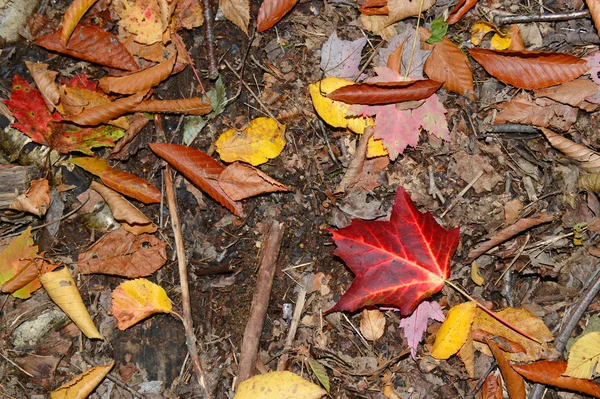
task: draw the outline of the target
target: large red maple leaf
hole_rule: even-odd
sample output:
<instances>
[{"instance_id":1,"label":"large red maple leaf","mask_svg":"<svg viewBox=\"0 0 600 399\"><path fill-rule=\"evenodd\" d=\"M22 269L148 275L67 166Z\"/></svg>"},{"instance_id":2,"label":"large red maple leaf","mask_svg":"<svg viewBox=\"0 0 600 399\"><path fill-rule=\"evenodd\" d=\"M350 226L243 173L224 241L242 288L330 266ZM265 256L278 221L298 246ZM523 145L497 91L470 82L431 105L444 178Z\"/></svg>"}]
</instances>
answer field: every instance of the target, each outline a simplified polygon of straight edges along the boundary
<instances>
[{"instance_id":1,"label":"large red maple leaf","mask_svg":"<svg viewBox=\"0 0 600 399\"><path fill-rule=\"evenodd\" d=\"M397 192L389 221L365 221L353 218L351 225L336 231L332 231L334 240L338 247L333 253L343 259L356 276L349 289L329 312L342 310L353 311L366 306L383 305L398 307L403 316L409 316L421 301L439 291L450 274L450 262L459 242L459 228L447 230L437 223L431 213L420 213L404 188L399 188Z\"/></svg>"}]
</instances>

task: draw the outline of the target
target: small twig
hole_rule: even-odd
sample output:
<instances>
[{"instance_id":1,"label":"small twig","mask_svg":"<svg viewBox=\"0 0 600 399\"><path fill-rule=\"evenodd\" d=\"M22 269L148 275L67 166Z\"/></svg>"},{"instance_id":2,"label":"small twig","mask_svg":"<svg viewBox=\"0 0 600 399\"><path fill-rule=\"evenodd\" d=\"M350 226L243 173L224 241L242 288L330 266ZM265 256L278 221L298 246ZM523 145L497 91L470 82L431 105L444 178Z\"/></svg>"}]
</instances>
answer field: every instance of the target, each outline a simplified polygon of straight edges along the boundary
<instances>
[{"instance_id":1,"label":"small twig","mask_svg":"<svg viewBox=\"0 0 600 399\"><path fill-rule=\"evenodd\" d=\"M513 124L507 123L509 124L504 124L492 125L486 128L485 131L491 133L512 133L533 134L542 134L536 127L528 125L517 124Z\"/></svg>"},{"instance_id":2,"label":"small twig","mask_svg":"<svg viewBox=\"0 0 600 399\"><path fill-rule=\"evenodd\" d=\"M127 391L137 398L144 398L136 391L119 378L114 376L109 373L106 377L111 381L121 388ZM95 361L85 354L83 354L82 357L85 362L92 366L97 366L99 363Z\"/></svg>"},{"instance_id":3,"label":"small twig","mask_svg":"<svg viewBox=\"0 0 600 399\"><path fill-rule=\"evenodd\" d=\"M428 168L429 178L429 188L428 193L435 198L437 197L443 205L446 201L446 200L443 195L440 191L438 187L436 186L435 181L433 170L433 166L431 164Z\"/></svg>"},{"instance_id":4,"label":"small twig","mask_svg":"<svg viewBox=\"0 0 600 399\"><path fill-rule=\"evenodd\" d=\"M484 172L481 170L473 179L453 200L446 210L440 215L440 218L443 218L458 202L475 183L483 176Z\"/></svg>"},{"instance_id":5,"label":"small twig","mask_svg":"<svg viewBox=\"0 0 600 399\"><path fill-rule=\"evenodd\" d=\"M284 353L287 353L292 347L293 341L295 337L300 320L305 304L307 292L307 288L304 286L312 283L312 278L307 278L313 274L309 274L304 276L302 280L304 284L299 285L300 289L297 298L294 311L284 348ZM278 371L284 371L286 368L287 356L281 356L277 368Z\"/></svg>"},{"instance_id":6,"label":"small twig","mask_svg":"<svg viewBox=\"0 0 600 399\"><path fill-rule=\"evenodd\" d=\"M178 265L183 309L183 321L186 337L186 343L199 384L204 391L206 399L212 398L208 388L206 375L203 369L198 353L192 319L186 261L184 244L176 204L174 189L169 166L167 165L165 171L165 183L167 200L176 247Z\"/></svg>"},{"instance_id":7,"label":"small twig","mask_svg":"<svg viewBox=\"0 0 600 399\"><path fill-rule=\"evenodd\" d=\"M519 15L495 16L493 19L495 25L500 25L524 23L539 22L546 22L569 21L575 19L581 19L590 17L590 14L588 10L581 10L583 11L578 11L566 13L539 14Z\"/></svg>"},{"instance_id":8,"label":"small twig","mask_svg":"<svg viewBox=\"0 0 600 399\"><path fill-rule=\"evenodd\" d=\"M527 234L525 241L525 242L518 251L517 253L509 264L494 283L494 286L497 286L504 276L510 269L514 264L519 257L521 256L529 242L531 235Z\"/></svg>"},{"instance_id":9,"label":"small twig","mask_svg":"<svg viewBox=\"0 0 600 399\"><path fill-rule=\"evenodd\" d=\"M421 0L420 3L419 8L419 12L417 18L417 22L415 30L413 43L412 46L411 53L408 66L405 74L405 78L408 78L411 71L412 65L413 60L416 48L416 44L418 39L419 34L419 30L421 19L421 13L423 8L424 0Z\"/></svg>"},{"instance_id":10,"label":"small twig","mask_svg":"<svg viewBox=\"0 0 600 399\"><path fill-rule=\"evenodd\" d=\"M202 0L202 4L204 9L204 14L205 36L207 43L207 55L209 64L208 67L208 76L212 81L218 77L218 71L216 58L215 53L215 41L213 25L213 17L210 2L210 0Z\"/></svg>"},{"instance_id":11,"label":"small twig","mask_svg":"<svg viewBox=\"0 0 600 399\"><path fill-rule=\"evenodd\" d=\"M28 376L32 378L36 377L22 368L17 364L7 357L2 353L0 353L0 357L1 355L5 360L11 364L16 368Z\"/></svg>"}]
</instances>

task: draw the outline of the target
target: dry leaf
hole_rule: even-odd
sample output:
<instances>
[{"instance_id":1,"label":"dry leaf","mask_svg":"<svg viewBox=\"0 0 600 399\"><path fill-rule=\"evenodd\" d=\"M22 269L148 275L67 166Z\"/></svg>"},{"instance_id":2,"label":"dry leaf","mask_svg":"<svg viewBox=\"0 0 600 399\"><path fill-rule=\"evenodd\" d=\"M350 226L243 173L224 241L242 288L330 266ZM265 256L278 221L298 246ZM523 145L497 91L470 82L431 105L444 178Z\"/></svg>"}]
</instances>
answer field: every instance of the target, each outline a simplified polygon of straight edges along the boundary
<instances>
[{"instance_id":1,"label":"dry leaf","mask_svg":"<svg viewBox=\"0 0 600 399\"><path fill-rule=\"evenodd\" d=\"M124 330L155 313L167 313L171 312L172 304L164 289L148 280L144 279L137 279L123 282L111 293L111 313L117 320L117 325L120 330Z\"/></svg>"},{"instance_id":2,"label":"dry leaf","mask_svg":"<svg viewBox=\"0 0 600 399\"><path fill-rule=\"evenodd\" d=\"M87 108L82 112L73 116L63 117L63 121L67 121L84 126L95 126L101 124L108 123L124 114L133 112L135 108L142 100L145 96L147 92L141 92L127 97L116 100L110 103Z\"/></svg>"},{"instance_id":3,"label":"dry leaf","mask_svg":"<svg viewBox=\"0 0 600 399\"><path fill-rule=\"evenodd\" d=\"M460 349L458 353L459 358L461 359L470 378L475 378L475 351L472 337L469 335L464 345Z\"/></svg>"},{"instance_id":4,"label":"dry leaf","mask_svg":"<svg viewBox=\"0 0 600 399\"><path fill-rule=\"evenodd\" d=\"M377 309L370 310L366 309L361 312L360 326L360 330L362 334L365 339L371 341L375 341L380 338L383 334L385 330L385 326L386 322L385 318L382 312Z\"/></svg>"},{"instance_id":5,"label":"dry leaf","mask_svg":"<svg viewBox=\"0 0 600 399\"><path fill-rule=\"evenodd\" d=\"M600 0L586 0L585 2L587 5L591 15L592 19L593 22L597 32L600 32Z\"/></svg>"},{"instance_id":6,"label":"dry leaf","mask_svg":"<svg viewBox=\"0 0 600 399\"><path fill-rule=\"evenodd\" d=\"M91 368L80 374L71 380L65 383L50 393L50 399L85 399L91 394L110 371L114 365L114 361L105 366L96 366Z\"/></svg>"},{"instance_id":7,"label":"dry leaf","mask_svg":"<svg viewBox=\"0 0 600 399\"><path fill-rule=\"evenodd\" d=\"M476 302L470 301L451 308L436 337L431 354L435 359L447 359L458 351L464 344L469 337L475 313Z\"/></svg>"},{"instance_id":8,"label":"dry leaf","mask_svg":"<svg viewBox=\"0 0 600 399\"><path fill-rule=\"evenodd\" d=\"M365 83L349 85L341 87L328 94L327 98L336 101L341 101L350 104L357 104L378 105L391 104L408 101L412 101L426 99L436 92L442 85L442 83L428 79L399 82Z\"/></svg>"},{"instance_id":9,"label":"dry leaf","mask_svg":"<svg viewBox=\"0 0 600 399\"><path fill-rule=\"evenodd\" d=\"M419 15L429 9L435 2L435 0L423 0L419 1L411 0L388 0L387 5L389 14L386 21L386 25L390 25L407 18Z\"/></svg>"},{"instance_id":10,"label":"dry leaf","mask_svg":"<svg viewBox=\"0 0 600 399\"><path fill-rule=\"evenodd\" d=\"M50 186L47 179L40 179L32 181L31 186L26 192L18 196L10 206L10 209L14 209L20 211L28 212L38 216L44 216L50 204Z\"/></svg>"},{"instance_id":11,"label":"dry leaf","mask_svg":"<svg viewBox=\"0 0 600 399\"><path fill-rule=\"evenodd\" d=\"M597 107L597 105L585 102L585 98L594 95L598 92L598 86L592 81L588 79L577 79L560 85L534 91L535 97L545 97L561 103L581 108L588 111L594 111Z\"/></svg>"},{"instance_id":12,"label":"dry leaf","mask_svg":"<svg viewBox=\"0 0 600 399\"><path fill-rule=\"evenodd\" d=\"M578 184L580 188L591 192L600 193L600 173L593 173L591 174L581 175L578 180Z\"/></svg>"},{"instance_id":13,"label":"dry leaf","mask_svg":"<svg viewBox=\"0 0 600 399\"><path fill-rule=\"evenodd\" d=\"M512 368L510 363L495 343L488 341L487 343L493 353L500 370L510 398L513 399L526 399L525 383L523 377Z\"/></svg>"},{"instance_id":14,"label":"dry leaf","mask_svg":"<svg viewBox=\"0 0 600 399\"><path fill-rule=\"evenodd\" d=\"M61 25L61 33L60 31L61 44L66 47L70 37L73 31L77 25L79 21L87 11L97 0L74 0L69 7L65 13Z\"/></svg>"},{"instance_id":15,"label":"dry leaf","mask_svg":"<svg viewBox=\"0 0 600 399\"><path fill-rule=\"evenodd\" d=\"M528 93L520 93L512 99L507 102L496 105L501 111L496 116L493 124L513 123L528 124L532 124L539 127L550 127L564 131L568 131L572 125L577 119L578 110L571 106L559 103L547 98L539 98L534 101L532 101Z\"/></svg>"},{"instance_id":16,"label":"dry leaf","mask_svg":"<svg viewBox=\"0 0 600 399\"><path fill-rule=\"evenodd\" d=\"M258 32L262 32L272 27L292 9L299 0L263 0L257 16L257 28Z\"/></svg>"},{"instance_id":17,"label":"dry leaf","mask_svg":"<svg viewBox=\"0 0 600 399\"><path fill-rule=\"evenodd\" d=\"M600 399L600 387L591 381L570 377L562 376L567 368L567 362L563 361L540 361L535 363L525 364L512 364L512 368L528 380L546 385L549 385L564 389L580 392Z\"/></svg>"},{"instance_id":18,"label":"dry leaf","mask_svg":"<svg viewBox=\"0 0 600 399\"><path fill-rule=\"evenodd\" d=\"M230 198L237 201L250 197L261 194L280 191L289 191L293 189L273 179L261 171L249 165L237 162L225 167L225 170L219 175L218 180L219 185Z\"/></svg>"},{"instance_id":19,"label":"dry leaf","mask_svg":"<svg viewBox=\"0 0 600 399\"><path fill-rule=\"evenodd\" d=\"M562 375L582 379L591 379L598 375L598 371L597 368L600 361L600 332L597 331L588 333L578 338L572 346L569 352L567 368Z\"/></svg>"},{"instance_id":20,"label":"dry leaf","mask_svg":"<svg viewBox=\"0 0 600 399\"><path fill-rule=\"evenodd\" d=\"M587 147L576 143L547 129L541 128L542 131L552 146L564 153L567 156L579 162L581 168L590 173L600 173L600 155Z\"/></svg>"},{"instance_id":21,"label":"dry leaf","mask_svg":"<svg viewBox=\"0 0 600 399\"><path fill-rule=\"evenodd\" d=\"M173 55L172 57L152 67L136 72L132 74L120 77L104 77L100 79L99 87L105 92L108 93L132 94L142 92L146 92L151 88L155 86L167 78L173 70L176 60L176 55Z\"/></svg>"},{"instance_id":22,"label":"dry leaf","mask_svg":"<svg viewBox=\"0 0 600 399\"><path fill-rule=\"evenodd\" d=\"M204 115L212 111L212 107L210 104L206 103L199 97L174 100L153 100L143 101L135 107L135 112L162 113L178 113L192 115Z\"/></svg>"},{"instance_id":23,"label":"dry leaf","mask_svg":"<svg viewBox=\"0 0 600 399\"><path fill-rule=\"evenodd\" d=\"M35 82L38 89L42 95L49 111L52 112L55 106L60 101L60 91L58 85L54 82L58 72L48 70L48 64L39 63L35 63L25 60L25 64Z\"/></svg>"},{"instance_id":24,"label":"dry leaf","mask_svg":"<svg viewBox=\"0 0 600 399\"><path fill-rule=\"evenodd\" d=\"M257 399L261 398L278 399L290 399L294 398L303 399L318 399L327 394L327 391L320 387L291 372L285 371L276 371L252 377L242 382L238 387L235 394L234 399Z\"/></svg>"},{"instance_id":25,"label":"dry leaf","mask_svg":"<svg viewBox=\"0 0 600 399\"><path fill-rule=\"evenodd\" d=\"M219 7L223 13L225 17L236 25L241 29L248 35L248 27L250 18L249 13L249 0L219 0Z\"/></svg>"},{"instance_id":26,"label":"dry leaf","mask_svg":"<svg viewBox=\"0 0 600 399\"><path fill-rule=\"evenodd\" d=\"M476 5L478 0L459 0L448 16L445 22L451 25L457 23L462 17L465 14L472 8Z\"/></svg>"}]
</instances>

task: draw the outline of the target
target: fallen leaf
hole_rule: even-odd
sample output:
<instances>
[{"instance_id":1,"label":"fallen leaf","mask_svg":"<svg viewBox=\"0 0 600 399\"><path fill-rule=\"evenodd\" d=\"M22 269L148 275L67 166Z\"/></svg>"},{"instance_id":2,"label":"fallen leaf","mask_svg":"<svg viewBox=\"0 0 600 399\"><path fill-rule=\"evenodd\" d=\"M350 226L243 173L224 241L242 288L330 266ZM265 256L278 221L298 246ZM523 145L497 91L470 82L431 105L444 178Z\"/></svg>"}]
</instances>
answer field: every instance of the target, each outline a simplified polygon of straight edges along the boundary
<instances>
[{"instance_id":1,"label":"fallen leaf","mask_svg":"<svg viewBox=\"0 0 600 399\"><path fill-rule=\"evenodd\" d=\"M481 329L472 329L471 334L473 340L480 342L487 343L487 341L492 341L496 345L502 350L506 352L517 353L526 353L526 350L519 344L515 342L509 340L504 337L495 335L491 333Z\"/></svg>"},{"instance_id":2,"label":"fallen leaf","mask_svg":"<svg viewBox=\"0 0 600 399\"><path fill-rule=\"evenodd\" d=\"M72 33L77 25L79 21L87 11L97 0L74 0L69 7L65 13L62 20L61 25L61 33L60 31L61 44L66 47L70 37Z\"/></svg>"},{"instance_id":3,"label":"fallen leaf","mask_svg":"<svg viewBox=\"0 0 600 399\"><path fill-rule=\"evenodd\" d=\"M114 119L128 113L134 112L136 106L142 101L146 94L146 92L141 92L133 95L115 100L110 103L87 108L79 114L70 116L63 117L62 121L67 121L84 126L94 126L111 122Z\"/></svg>"},{"instance_id":4,"label":"fallen leaf","mask_svg":"<svg viewBox=\"0 0 600 399\"><path fill-rule=\"evenodd\" d=\"M392 104L407 101L412 101L426 99L436 92L443 84L429 79L423 80L418 80L398 82L363 83L344 86L337 89L327 95L328 98L335 101L341 101L350 104L356 104L379 105Z\"/></svg>"},{"instance_id":5,"label":"fallen leaf","mask_svg":"<svg viewBox=\"0 0 600 399\"><path fill-rule=\"evenodd\" d=\"M375 341L380 338L383 334L385 330L385 318L382 312L377 309L370 310L366 309L361 312L360 326L360 330L362 334L365 339L371 341Z\"/></svg>"},{"instance_id":6,"label":"fallen leaf","mask_svg":"<svg viewBox=\"0 0 600 399\"><path fill-rule=\"evenodd\" d=\"M119 14L119 26L135 36L135 41L144 44L150 45L162 41L163 33L168 26L163 26L160 7L158 2L154 0L118 0L113 3L113 9Z\"/></svg>"},{"instance_id":7,"label":"fallen leaf","mask_svg":"<svg viewBox=\"0 0 600 399\"><path fill-rule=\"evenodd\" d=\"M465 342L461 347L457 354L465 366L465 368L470 378L476 378L475 369L475 352L473 340L469 333Z\"/></svg>"},{"instance_id":8,"label":"fallen leaf","mask_svg":"<svg viewBox=\"0 0 600 399\"><path fill-rule=\"evenodd\" d=\"M531 124L540 127L552 127L559 130L568 131L572 125L577 119L578 110L568 105L558 103L550 99L540 98L533 101L527 93L521 93L509 101L495 106L501 110L496 116L494 120L494 124L514 123L527 124Z\"/></svg>"},{"instance_id":9,"label":"fallen leaf","mask_svg":"<svg viewBox=\"0 0 600 399\"><path fill-rule=\"evenodd\" d=\"M324 71L326 76L334 76L339 78L352 79L358 76L362 50L367 42L367 37L362 37L352 41L339 39L335 30L321 48L321 57L320 68Z\"/></svg>"},{"instance_id":10,"label":"fallen leaf","mask_svg":"<svg viewBox=\"0 0 600 399\"><path fill-rule=\"evenodd\" d=\"M174 54L171 58L149 68L135 72L129 75L117 77L113 77L109 76L101 78L99 84L100 88L106 93L133 94L147 91L167 78L171 73L175 64L176 58Z\"/></svg>"},{"instance_id":11,"label":"fallen leaf","mask_svg":"<svg viewBox=\"0 0 600 399\"><path fill-rule=\"evenodd\" d=\"M223 14L228 20L232 22L248 35L248 27L250 18L249 11L249 0L219 0L219 7Z\"/></svg>"},{"instance_id":12,"label":"fallen leaf","mask_svg":"<svg viewBox=\"0 0 600 399\"><path fill-rule=\"evenodd\" d=\"M446 22L451 25L457 23L462 17L465 14L472 8L476 5L478 0L459 0L448 16Z\"/></svg>"},{"instance_id":13,"label":"fallen leaf","mask_svg":"<svg viewBox=\"0 0 600 399\"><path fill-rule=\"evenodd\" d=\"M482 393L483 399L503 399L504 397L502 386L502 382L500 376L496 374L490 374L486 379L482 388Z\"/></svg>"},{"instance_id":14,"label":"fallen leaf","mask_svg":"<svg viewBox=\"0 0 600 399\"><path fill-rule=\"evenodd\" d=\"M386 25L390 25L396 22L406 19L406 18L416 16L430 8L435 2L435 0L424 0L420 1L408 0L388 0L387 4L388 12L389 13L386 21Z\"/></svg>"},{"instance_id":15,"label":"fallen leaf","mask_svg":"<svg viewBox=\"0 0 600 399\"><path fill-rule=\"evenodd\" d=\"M272 27L292 9L299 0L263 0L258 13L257 20L257 28L258 32L262 32Z\"/></svg>"},{"instance_id":16,"label":"fallen leaf","mask_svg":"<svg viewBox=\"0 0 600 399\"><path fill-rule=\"evenodd\" d=\"M527 364L512 364L513 369L527 379L535 382L581 393L600 398L600 387L591 381L570 377L566 377L563 375L567 368L567 362L563 361L553 361L546 360Z\"/></svg>"},{"instance_id":17,"label":"fallen leaf","mask_svg":"<svg viewBox=\"0 0 600 399\"><path fill-rule=\"evenodd\" d=\"M230 198L236 201L261 194L280 191L291 191L292 187L287 186L273 179L261 171L251 166L236 162L224 168L226 169L219 175L218 180L219 185Z\"/></svg>"},{"instance_id":18,"label":"fallen leaf","mask_svg":"<svg viewBox=\"0 0 600 399\"><path fill-rule=\"evenodd\" d=\"M587 79L578 79L555 86L543 89L537 90L534 93L536 97L545 97L561 103L584 109L588 111L594 111L596 107L590 109L589 105L585 105L584 102L587 97L595 95L598 91L598 86L592 81L586 78Z\"/></svg>"},{"instance_id":19,"label":"fallen leaf","mask_svg":"<svg viewBox=\"0 0 600 399\"><path fill-rule=\"evenodd\" d=\"M580 175L578 180L578 184L579 188L596 193L600 193L600 173L594 173L590 174Z\"/></svg>"},{"instance_id":20,"label":"fallen leaf","mask_svg":"<svg viewBox=\"0 0 600 399\"><path fill-rule=\"evenodd\" d=\"M471 264L471 271L470 276L471 274L471 279L476 285L481 286L483 285L485 281L483 277L480 273L479 268L475 260Z\"/></svg>"},{"instance_id":21,"label":"fallen leaf","mask_svg":"<svg viewBox=\"0 0 600 399\"><path fill-rule=\"evenodd\" d=\"M585 2L590 12L591 16L593 22L597 32L600 32L600 2L597 0L586 0Z\"/></svg>"},{"instance_id":22,"label":"fallen leaf","mask_svg":"<svg viewBox=\"0 0 600 399\"><path fill-rule=\"evenodd\" d=\"M28 227L27 229L9 243L9 244L0 255L0 286L2 286L16 276L22 270L28 267L29 263L35 259L38 255L38 247L35 245L31 236L31 227ZM40 288L41 284L37 278L12 294L17 298L24 299L30 298L32 292Z\"/></svg>"},{"instance_id":23,"label":"fallen leaf","mask_svg":"<svg viewBox=\"0 0 600 399\"><path fill-rule=\"evenodd\" d=\"M24 193L17 196L9 208L21 211L28 212L41 217L46 214L46 212L50 205L50 186L47 179L39 179L31 182L30 188Z\"/></svg>"},{"instance_id":24,"label":"fallen leaf","mask_svg":"<svg viewBox=\"0 0 600 399\"><path fill-rule=\"evenodd\" d=\"M12 293L21 289L28 285L32 288L36 289L42 286L38 279L38 275L50 272L57 268L60 265L52 263L45 259L38 256L37 258L29 261L24 268L18 270L16 274L2 285L2 292L7 293Z\"/></svg>"},{"instance_id":25,"label":"fallen leaf","mask_svg":"<svg viewBox=\"0 0 600 399\"><path fill-rule=\"evenodd\" d=\"M557 134L550 130L541 128L541 130L552 146L564 153L567 156L579 162L581 168L590 173L600 173L600 155L587 147L576 143L562 136Z\"/></svg>"},{"instance_id":26,"label":"fallen leaf","mask_svg":"<svg viewBox=\"0 0 600 399\"><path fill-rule=\"evenodd\" d=\"M202 25L204 21L202 5L199 0L178 0L173 12L171 25L174 32L176 32L183 28L189 30L196 28Z\"/></svg>"},{"instance_id":27,"label":"fallen leaf","mask_svg":"<svg viewBox=\"0 0 600 399\"><path fill-rule=\"evenodd\" d=\"M330 382L325 367L319 362L315 359L309 357L307 360L310 367L313 372L323 387L329 392L330 390Z\"/></svg>"},{"instance_id":28,"label":"fallen leaf","mask_svg":"<svg viewBox=\"0 0 600 399\"><path fill-rule=\"evenodd\" d=\"M25 60L24 62L38 89L42 95L49 111L52 112L55 106L60 101L60 92L58 86L55 82L55 79L59 72L48 70L48 64L39 63L35 63Z\"/></svg>"},{"instance_id":29,"label":"fallen leaf","mask_svg":"<svg viewBox=\"0 0 600 399\"><path fill-rule=\"evenodd\" d=\"M597 375L597 367L600 360L600 332L590 332L580 337L571 347L569 352L567 368L562 375L582 379L591 379Z\"/></svg>"},{"instance_id":30,"label":"fallen leaf","mask_svg":"<svg viewBox=\"0 0 600 399\"><path fill-rule=\"evenodd\" d=\"M110 313L117 319L117 326L120 330L124 330L136 324L140 321L156 313L170 313L172 309L172 304L164 289L148 280L144 279L136 279L121 283L111 294L111 306Z\"/></svg>"},{"instance_id":31,"label":"fallen leaf","mask_svg":"<svg viewBox=\"0 0 600 399\"><path fill-rule=\"evenodd\" d=\"M201 98L196 97L190 98L174 100L151 100L143 101L136 106L134 110L138 112L159 113L157 112L168 113L178 113L190 115L205 115L212 111L212 105L205 103Z\"/></svg>"},{"instance_id":32,"label":"fallen leaf","mask_svg":"<svg viewBox=\"0 0 600 399\"><path fill-rule=\"evenodd\" d=\"M447 359L451 356L459 351L466 341L470 333L475 313L476 304L473 300L451 308L447 315L445 320L439 330L432 348L431 356L437 359Z\"/></svg>"},{"instance_id":33,"label":"fallen leaf","mask_svg":"<svg viewBox=\"0 0 600 399\"><path fill-rule=\"evenodd\" d=\"M85 399L91 394L110 371L114 365L114 361L105 366L95 366L80 374L71 380L65 383L50 393L51 399Z\"/></svg>"},{"instance_id":34,"label":"fallen leaf","mask_svg":"<svg viewBox=\"0 0 600 399\"><path fill-rule=\"evenodd\" d=\"M393 51L397 49L404 43L402 50L401 60L399 68L388 68L395 74L391 76L382 76L382 81L398 80L398 77L407 80L404 78L416 79L420 79L424 78L423 72L425 62L431 55L431 51L430 46L416 46L413 51L412 45L415 39L415 29L412 24L403 22L396 25L399 32L391 38L387 47L381 47L378 52L379 56L378 67L387 67ZM386 70L376 69L378 73Z\"/></svg>"},{"instance_id":35,"label":"fallen leaf","mask_svg":"<svg viewBox=\"0 0 600 399\"><path fill-rule=\"evenodd\" d=\"M422 301L410 316L403 318L400 322L400 326L404 331L404 335L407 340L408 346L411 350L412 359L416 359L417 348L423 337L423 335L427 328L428 320L430 319L442 322L446 319L438 302L434 301Z\"/></svg>"},{"instance_id":36,"label":"fallen leaf","mask_svg":"<svg viewBox=\"0 0 600 399\"><path fill-rule=\"evenodd\" d=\"M493 353L503 378L510 399L526 399L526 393L524 378L512 368L510 363L495 343L488 341L487 343Z\"/></svg>"},{"instance_id":37,"label":"fallen leaf","mask_svg":"<svg viewBox=\"0 0 600 399\"><path fill-rule=\"evenodd\" d=\"M291 372L285 371L276 371L252 377L247 380L240 383L233 398L236 399L255 399L259 398L280 399L290 399L294 398L311 399L317 399L327 394L324 389L314 384Z\"/></svg>"}]
</instances>

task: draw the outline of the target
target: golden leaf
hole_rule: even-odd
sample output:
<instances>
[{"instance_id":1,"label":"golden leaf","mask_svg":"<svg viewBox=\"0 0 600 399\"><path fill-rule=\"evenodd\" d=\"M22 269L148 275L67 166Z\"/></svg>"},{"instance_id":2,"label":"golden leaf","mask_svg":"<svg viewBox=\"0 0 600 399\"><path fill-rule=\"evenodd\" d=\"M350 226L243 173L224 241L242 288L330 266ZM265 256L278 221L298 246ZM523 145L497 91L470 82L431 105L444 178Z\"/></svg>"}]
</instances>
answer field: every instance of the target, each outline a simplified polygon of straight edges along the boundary
<instances>
[{"instance_id":1,"label":"golden leaf","mask_svg":"<svg viewBox=\"0 0 600 399\"><path fill-rule=\"evenodd\" d=\"M437 335L433 346L431 355L437 359L446 359L459 351L466 341L469 336L475 314L476 304L473 300L456 306L450 310Z\"/></svg>"},{"instance_id":2,"label":"golden leaf","mask_svg":"<svg viewBox=\"0 0 600 399\"><path fill-rule=\"evenodd\" d=\"M113 292L111 296L111 312L117 320L117 325L120 330L124 330L155 313L167 313L171 312L172 304L164 289L148 280L144 279L135 279L120 284Z\"/></svg>"},{"instance_id":3,"label":"golden leaf","mask_svg":"<svg viewBox=\"0 0 600 399\"><path fill-rule=\"evenodd\" d=\"M55 390L50 393L51 399L85 399L90 395L109 372L114 365L114 361L105 366L95 366L85 371Z\"/></svg>"},{"instance_id":4,"label":"golden leaf","mask_svg":"<svg viewBox=\"0 0 600 399\"><path fill-rule=\"evenodd\" d=\"M259 398L280 399L300 398L305 399L317 399L327 394L326 390L314 384L291 372L285 371L278 371L257 375L241 383L236 392L234 399L255 399Z\"/></svg>"},{"instance_id":5,"label":"golden leaf","mask_svg":"<svg viewBox=\"0 0 600 399\"><path fill-rule=\"evenodd\" d=\"M598 374L597 368L600 361L600 332L590 332L592 333L585 334L574 343L569 352L567 368L563 375L583 379L591 379Z\"/></svg>"}]
</instances>

